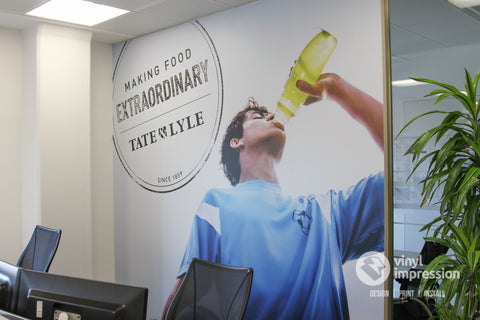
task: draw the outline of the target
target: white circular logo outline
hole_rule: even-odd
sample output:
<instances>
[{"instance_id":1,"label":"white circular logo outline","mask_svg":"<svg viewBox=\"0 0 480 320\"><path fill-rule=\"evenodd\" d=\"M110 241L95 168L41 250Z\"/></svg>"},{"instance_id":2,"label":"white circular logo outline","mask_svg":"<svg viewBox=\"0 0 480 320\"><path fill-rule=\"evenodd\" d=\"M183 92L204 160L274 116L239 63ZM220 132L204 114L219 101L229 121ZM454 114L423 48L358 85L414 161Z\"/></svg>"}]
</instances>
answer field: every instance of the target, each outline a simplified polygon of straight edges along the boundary
<instances>
[{"instance_id":1,"label":"white circular logo outline","mask_svg":"<svg viewBox=\"0 0 480 320\"><path fill-rule=\"evenodd\" d=\"M202 26L198 20L191 23L200 33L205 40L210 50L215 62L217 79L218 79L218 86L217 109L214 128L209 138L208 147L203 151L201 156L198 161L186 175L174 183L166 184L161 186L147 181L135 173L120 150L120 145L117 140L115 126L114 127L113 141L115 150L123 167L128 174L138 185L147 190L158 193L168 193L182 188L194 179L203 167L209 158L218 137L223 111L223 75L217 50L210 36L203 26ZM123 56L123 52L130 42L128 40L122 49L117 61L115 68L116 69ZM115 78L115 69L114 71L114 80Z\"/></svg>"}]
</instances>

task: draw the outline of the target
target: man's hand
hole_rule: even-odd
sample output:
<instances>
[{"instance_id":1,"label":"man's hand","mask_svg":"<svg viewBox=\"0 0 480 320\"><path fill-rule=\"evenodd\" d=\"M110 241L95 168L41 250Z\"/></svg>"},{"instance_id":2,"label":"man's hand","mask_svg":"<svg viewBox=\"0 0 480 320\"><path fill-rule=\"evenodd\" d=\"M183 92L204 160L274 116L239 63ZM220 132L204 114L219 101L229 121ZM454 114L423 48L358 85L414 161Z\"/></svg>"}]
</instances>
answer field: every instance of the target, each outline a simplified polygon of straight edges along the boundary
<instances>
[{"instance_id":1,"label":"man's hand","mask_svg":"<svg viewBox=\"0 0 480 320\"><path fill-rule=\"evenodd\" d=\"M327 93L331 95L337 85L336 82L341 80L339 76L335 74L331 73L324 73L326 74L321 74L317 81L313 84L311 84L303 80L298 80L296 84L298 88L309 95L303 105L309 105L313 103L321 100L326 97Z\"/></svg>"},{"instance_id":2,"label":"man's hand","mask_svg":"<svg viewBox=\"0 0 480 320\"><path fill-rule=\"evenodd\" d=\"M321 75L315 83L311 84L302 80L298 80L296 84L298 88L309 95L304 104L308 105L320 100L327 98L336 102L351 116L365 126L377 144L382 150L384 149L383 132L383 104L372 97L346 81L336 74L330 73L326 73Z\"/></svg>"}]
</instances>

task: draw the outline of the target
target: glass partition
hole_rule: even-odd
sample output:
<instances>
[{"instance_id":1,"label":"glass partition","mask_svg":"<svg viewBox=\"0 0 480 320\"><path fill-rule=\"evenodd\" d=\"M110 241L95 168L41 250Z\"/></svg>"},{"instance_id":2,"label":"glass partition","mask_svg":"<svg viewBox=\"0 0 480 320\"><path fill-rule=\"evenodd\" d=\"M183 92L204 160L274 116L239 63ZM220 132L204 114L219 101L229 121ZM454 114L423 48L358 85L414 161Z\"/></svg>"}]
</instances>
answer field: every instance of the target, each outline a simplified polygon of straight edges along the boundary
<instances>
[{"instance_id":1,"label":"glass partition","mask_svg":"<svg viewBox=\"0 0 480 320\"><path fill-rule=\"evenodd\" d=\"M463 88L465 79L465 67L474 75L480 70L480 6L465 8L461 8L446 0L389 0L390 22L392 99L392 123L393 139L392 143L393 165L393 209L394 277L413 266L424 244L426 233L419 230L439 214L438 206L430 204L420 206L422 199L419 181L424 177L428 164L424 164L411 178L407 179L413 168L412 155L405 155L408 146L423 132L438 122L440 117L432 116L417 122L402 133L398 135L403 126L415 116L434 109L448 109L448 103L434 106L435 98L424 98L434 87L413 82L403 81L413 77L427 78L455 85L459 88ZM393 280L393 298L398 298L400 294L400 282ZM414 294L414 291L401 292L408 296Z\"/></svg>"}]
</instances>

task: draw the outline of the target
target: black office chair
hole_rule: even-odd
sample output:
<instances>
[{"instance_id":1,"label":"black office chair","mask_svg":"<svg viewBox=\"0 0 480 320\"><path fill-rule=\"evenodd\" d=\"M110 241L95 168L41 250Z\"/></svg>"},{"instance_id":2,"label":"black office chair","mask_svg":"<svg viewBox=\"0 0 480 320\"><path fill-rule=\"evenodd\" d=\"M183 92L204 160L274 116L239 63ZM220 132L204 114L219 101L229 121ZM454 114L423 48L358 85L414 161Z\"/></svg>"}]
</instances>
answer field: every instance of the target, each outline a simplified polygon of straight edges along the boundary
<instances>
[{"instance_id":1,"label":"black office chair","mask_svg":"<svg viewBox=\"0 0 480 320\"><path fill-rule=\"evenodd\" d=\"M435 315L436 313L433 301L423 298L419 298L418 293L418 289L421 280L420 278L410 279L407 277L398 277L394 279L400 284L400 292L413 292L414 296L401 296L398 298L393 299L394 320L426 320ZM415 268L410 268L408 272L412 274L423 271L426 266L438 256L447 253L448 248L440 244L430 241L426 241L419 255L417 262L423 264L422 266L418 266Z\"/></svg>"},{"instance_id":2,"label":"black office chair","mask_svg":"<svg viewBox=\"0 0 480 320\"><path fill-rule=\"evenodd\" d=\"M17 263L17 266L27 269L37 271L48 272L58 247L61 235L61 229L52 229L37 225L34 230L29 242L20 257Z\"/></svg>"},{"instance_id":3,"label":"black office chair","mask_svg":"<svg viewBox=\"0 0 480 320\"><path fill-rule=\"evenodd\" d=\"M422 262L423 266L418 266L415 268L410 268L409 272L420 272L432 261L438 256L444 254L448 251L448 247L442 245L431 241L425 241L424 246L423 246L418 258L418 263ZM412 290L417 294L418 287L420 284L420 278L411 279L399 277L395 279L401 286L399 291L404 292L408 290Z\"/></svg>"},{"instance_id":4,"label":"black office chair","mask_svg":"<svg viewBox=\"0 0 480 320\"><path fill-rule=\"evenodd\" d=\"M230 320L243 319L248 302L253 278L253 269L245 267L235 267L218 264L198 259L192 259L189 269L168 310L166 320Z\"/></svg>"}]
</instances>

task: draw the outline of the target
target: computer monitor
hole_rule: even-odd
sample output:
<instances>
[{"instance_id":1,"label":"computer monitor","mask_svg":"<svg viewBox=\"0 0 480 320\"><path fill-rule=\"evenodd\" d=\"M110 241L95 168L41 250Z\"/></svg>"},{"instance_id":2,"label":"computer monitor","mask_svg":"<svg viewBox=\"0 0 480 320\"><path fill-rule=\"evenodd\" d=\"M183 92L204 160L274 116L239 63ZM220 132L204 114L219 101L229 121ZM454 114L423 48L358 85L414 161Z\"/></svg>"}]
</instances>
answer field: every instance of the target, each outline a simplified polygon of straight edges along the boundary
<instances>
[{"instance_id":1,"label":"computer monitor","mask_svg":"<svg viewBox=\"0 0 480 320\"><path fill-rule=\"evenodd\" d=\"M73 319L90 320L146 320L148 289L144 288L72 277L22 269L19 283L18 298L16 313L27 318L47 320Z\"/></svg>"},{"instance_id":2,"label":"computer monitor","mask_svg":"<svg viewBox=\"0 0 480 320\"><path fill-rule=\"evenodd\" d=\"M6 262L0 260L0 309L4 310L9 312L14 310L16 306L16 296L18 293L18 281L19 267L10 264Z\"/></svg>"}]
</instances>

